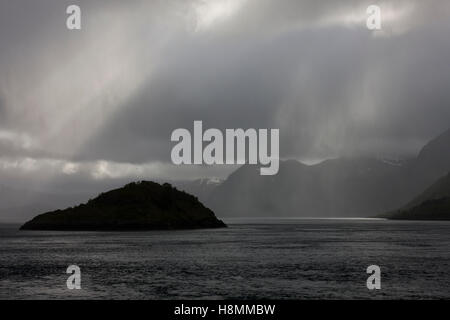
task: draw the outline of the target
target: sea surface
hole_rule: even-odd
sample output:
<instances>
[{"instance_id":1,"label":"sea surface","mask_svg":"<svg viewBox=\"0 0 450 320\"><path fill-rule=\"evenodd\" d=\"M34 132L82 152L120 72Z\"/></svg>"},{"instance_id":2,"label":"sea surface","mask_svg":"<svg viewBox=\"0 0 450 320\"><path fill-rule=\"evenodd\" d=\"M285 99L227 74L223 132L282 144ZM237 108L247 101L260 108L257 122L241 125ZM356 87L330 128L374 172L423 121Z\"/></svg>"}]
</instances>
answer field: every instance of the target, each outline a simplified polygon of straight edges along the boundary
<instances>
[{"instance_id":1,"label":"sea surface","mask_svg":"<svg viewBox=\"0 0 450 320\"><path fill-rule=\"evenodd\" d=\"M411 222L349 219L337 220L318 220L236 219L228 221L229 229L133 232L62 232L18 231L19 225L0 225L0 299L266 299L360 299L364 298L377 299L399 298L404 299L450 299L450 222ZM366 286L367 275L366 268L370 265L378 265L381 269L381 290L368 290ZM70 265L78 265L81 270L81 290L68 290L66 269Z\"/></svg>"}]
</instances>

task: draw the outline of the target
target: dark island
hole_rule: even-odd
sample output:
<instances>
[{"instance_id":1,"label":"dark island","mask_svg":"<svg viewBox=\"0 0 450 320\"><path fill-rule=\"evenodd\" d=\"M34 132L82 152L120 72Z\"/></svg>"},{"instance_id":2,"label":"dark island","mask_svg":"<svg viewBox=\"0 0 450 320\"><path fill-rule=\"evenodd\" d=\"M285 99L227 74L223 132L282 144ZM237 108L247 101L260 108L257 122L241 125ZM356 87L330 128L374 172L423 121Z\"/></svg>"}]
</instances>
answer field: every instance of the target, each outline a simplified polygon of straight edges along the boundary
<instances>
[{"instance_id":1,"label":"dark island","mask_svg":"<svg viewBox=\"0 0 450 320\"><path fill-rule=\"evenodd\" d=\"M178 190L167 183L162 185L154 182L143 181L136 183L130 183L122 188L103 193L96 198L78 206L46 213L37 216L22 226L20 230L38 230L105 231L158 230L212 228L222 228L227 226L221 220L217 219L213 212L207 208L195 197L185 192Z\"/></svg>"}]
</instances>

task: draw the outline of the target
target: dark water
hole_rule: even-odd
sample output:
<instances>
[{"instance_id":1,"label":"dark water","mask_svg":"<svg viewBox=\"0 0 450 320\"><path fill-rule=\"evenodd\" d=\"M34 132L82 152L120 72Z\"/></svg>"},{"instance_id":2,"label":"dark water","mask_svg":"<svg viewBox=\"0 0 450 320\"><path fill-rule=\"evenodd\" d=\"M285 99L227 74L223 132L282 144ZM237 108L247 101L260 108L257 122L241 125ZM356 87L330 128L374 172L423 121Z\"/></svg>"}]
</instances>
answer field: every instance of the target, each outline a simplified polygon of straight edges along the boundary
<instances>
[{"instance_id":1,"label":"dark water","mask_svg":"<svg viewBox=\"0 0 450 320\"><path fill-rule=\"evenodd\" d=\"M114 232L48 232L18 231L16 226L0 225L0 299L57 299L80 298L113 299L232 299L261 298L290 299L317 298L333 299L340 298L410 298L419 299L450 298L450 223L436 222L401 222L358 220L298 220L275 224L260 224L241 221L230 224L230 228L217 230L163 231L122 233ZM373 264L381 266L381 290L369 291L366 286L366 267ZM67 290L65 269L73 263L81 267L81 290Z\"/></svg>"}]
</instances>

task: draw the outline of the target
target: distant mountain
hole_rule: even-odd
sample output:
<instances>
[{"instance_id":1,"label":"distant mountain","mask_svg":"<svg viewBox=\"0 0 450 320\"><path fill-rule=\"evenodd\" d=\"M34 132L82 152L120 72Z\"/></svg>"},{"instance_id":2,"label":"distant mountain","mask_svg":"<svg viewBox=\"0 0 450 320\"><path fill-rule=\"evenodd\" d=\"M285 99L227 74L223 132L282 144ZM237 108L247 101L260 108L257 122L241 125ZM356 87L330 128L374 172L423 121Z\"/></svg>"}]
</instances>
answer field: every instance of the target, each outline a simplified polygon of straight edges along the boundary
<instances>
[{"instance_id":1,"label":"distant mountain","mask_svg":"<svg viewBox=\"0 0 450 320\"><path fill-rule=\"evenodd\" d=\"M333 159L314 166L308 166L293 160L280 162L279 174L272 176L260 176L257 166L244 166L236 171L226 180L214 190L207 204L215 210L219 216L264 217L271 216L288 217L336 217L343 216L348 217L374 214L395 205L399 196L406 202L407 197L402 192L392 193L390 189L394 188L401 190L401 186L394 186L399 180L399 168L379 160L371 159Z\"/></svg>"},{"instance_id":2,"label":"distant mountain","mask_svg":"<svg viewBox=\"0 0 450 320\"><path fill-rule=\"evenodd\" d=\"M450 198L450 171L448 174L441 178L429 187L423 192L418 196L416 197L403 208L408 209L418 205L428 200L433 200L445 198Z\"/></svg>"},{"instance_id":3,"label":"distant mountain","mask_svg":"<svg viewBox=\"0 0 450 320\"><path fill-rule=\"evenodd\" d=\"M174 185L181 190L194 195L198 197L202 202L207 200L215 189L217 187L224 181L217 178L204 178L202 179L198 179L190 181L174 181L173 184Z\"/></svg>"},{"instance_id":4,"label":"distant mountain","mask_svg":"<svg viewBox=\"0 0 450 320\"><path fill-rule=\"evenodd\" d=\"M190 181L175 181L171 183L179 189L196 196L220 217L367 217L376 215L382 212L389 212L401 207L450 170L450 130L447 131L429 142L420 151L418 156L404 161L394 161L383 158L342 158L328 160L313 166L305 165L295 160L281 161L278 175L272 176L261 176L258 170L259 166L244 165L234 172L224 181L216 179L201 179ZM23 221L33 214L73 205L92 195L42 193L11 189L0 186L0 214L10 217L15 217L15 221Z\"/></svg>"},{"instance_id":5,"label":"distant mountain","mask_svg":"<svg viewBox=\"0 0 450 320\"><path fill-rule=\"evenodd\" d=\"M313 166L308 166L293 160L280 162L280 169L276 176L260 176L256 166L244 165L234 172L222 183L213 190L206 202L220 217L357 217L368 217L400 207L446 172L450 171L450 130L426 145L416 158L401 162L394 162L383 159L361 158L343 158L328 160Z\"/></svg>"},{"instance_id":6,"label":"distant mountain","mask_svg":"<svg viewBox=\"0 0 450 320\"><path fill-rule=\"evenodd\" d=\"M424 188L430 185L450 171L450 129L445 132L424 146L415 160L411 165L411 172L414 178L414 182L417 186L416 189L417 193L423 191Z\"/></svg>"},{"instance_id":7,"label":"distant mountain","mask_svg":"<svg viewBox=\"0 0 450 320\"><path fill-rule=\"evenodd\" d=\"M450 220L450 173L440 179L415 198L405 206L393 212L381 216L391 219L418 220Z\"/></svg>"},{"instance_id":8,"label":"distant mountain","mask_svg":"<svg viewBox=\"0 0 450 320\"><path fill-rule=\"evenodd\" d=\"M161 184L143 181L138 183L131 183L122 188L107 192L88 202L75 207L41 214L23 225L20 229L29 230L141 230L174 229L215 228L226 227L224 223L216 218L213 212L198 201L196 197L176 189L169 184Z\"/></svg>"}]
</instances>

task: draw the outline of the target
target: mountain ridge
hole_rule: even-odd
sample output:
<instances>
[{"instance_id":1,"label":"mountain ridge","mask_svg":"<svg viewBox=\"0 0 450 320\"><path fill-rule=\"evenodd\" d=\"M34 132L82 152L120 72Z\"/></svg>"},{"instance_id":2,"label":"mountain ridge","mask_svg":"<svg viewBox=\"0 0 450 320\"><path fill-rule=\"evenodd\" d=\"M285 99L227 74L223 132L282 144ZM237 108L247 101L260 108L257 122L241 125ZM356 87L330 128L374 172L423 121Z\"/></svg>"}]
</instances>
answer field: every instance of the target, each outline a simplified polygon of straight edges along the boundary
<instances>
[{"instance_id":1,"label":"mountain ridge","mask_svg":"<svg viewBox=\"0 0 450 320\"><path fill-rule=\"evenodd\" d=\"M368 217L396 209L421 192L434 181L450 170L450 129L433 139L422 148L416 157L395 165L380 159L367 157L330 159L314 165L306 165L294 160L281 161L278 175L267 177L257 175L256 167L249 165L242 166L231 174L225 181L214 189L206 202L221 217L283 216L304 217Z\"/></svg>"},{"instance_id":2,"label":"mountain ridge","mask_svg":"<svg viewBox=\"0 0 450 320\"><path fill-rule=\"evenodd\" d=\"M396 220L450 220L450 171L448 174L438 180L421 193L414 198L400 209L380 215L380 217Z\"/></svg>"}]
</instances>

